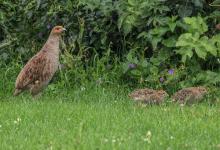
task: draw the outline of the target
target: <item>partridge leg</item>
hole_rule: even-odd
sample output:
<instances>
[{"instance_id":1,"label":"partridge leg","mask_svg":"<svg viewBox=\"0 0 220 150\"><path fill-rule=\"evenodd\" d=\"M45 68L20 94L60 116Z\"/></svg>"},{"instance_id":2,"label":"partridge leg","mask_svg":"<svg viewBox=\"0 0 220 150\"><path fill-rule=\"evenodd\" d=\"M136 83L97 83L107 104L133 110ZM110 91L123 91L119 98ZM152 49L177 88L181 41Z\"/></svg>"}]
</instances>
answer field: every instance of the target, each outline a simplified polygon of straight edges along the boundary
<instances>
[{"instance_id":1,"label":"partridge leg","mask_svg":"<svg viewBox=\"0 0 220 150\"><path fill-rule=\"evenodd\" d=\"M35 80L35 84L32 85L30 89L30 92L32 96L36 96L37 95L43 90L44 86L45 85L41 82L37 80L36 82Z\"/></svg>"}]
</instances>

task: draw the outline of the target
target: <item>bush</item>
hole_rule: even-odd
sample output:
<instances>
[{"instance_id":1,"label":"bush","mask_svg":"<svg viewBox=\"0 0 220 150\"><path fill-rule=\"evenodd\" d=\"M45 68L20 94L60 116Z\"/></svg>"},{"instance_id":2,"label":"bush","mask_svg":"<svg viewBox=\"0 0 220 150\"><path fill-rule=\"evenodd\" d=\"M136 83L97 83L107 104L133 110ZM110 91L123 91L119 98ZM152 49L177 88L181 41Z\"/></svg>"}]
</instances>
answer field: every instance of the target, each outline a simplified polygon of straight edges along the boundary
<instances>
[{"instance_id":1,"label":"bush","mask_svg":"<svg viewBox=\"0 0 220 150\"><path fill-rule=\"evenodd\" d=\"M52 27L58 24L64 25L68 30L63 39L61 61L69 68L59 74L63 82L70 86L74 83L79 83L93 81L100 83L113 83L117 81L128 83L132 85L147 86L158 88L174 89L199 84L218 85L220 80L219 75L219 58L220 54L219 47L220 36L214 27L217 22L217 18L220 14L215 8L207 4L213 1L195 0L184 1L182 0L118 0L72 0L63 1L25 0L22 1L0 0L0 55L1 67L11 65L15 63L23 64L35 53L39 50L46 39Z\"/></svg>"}]
</instances>

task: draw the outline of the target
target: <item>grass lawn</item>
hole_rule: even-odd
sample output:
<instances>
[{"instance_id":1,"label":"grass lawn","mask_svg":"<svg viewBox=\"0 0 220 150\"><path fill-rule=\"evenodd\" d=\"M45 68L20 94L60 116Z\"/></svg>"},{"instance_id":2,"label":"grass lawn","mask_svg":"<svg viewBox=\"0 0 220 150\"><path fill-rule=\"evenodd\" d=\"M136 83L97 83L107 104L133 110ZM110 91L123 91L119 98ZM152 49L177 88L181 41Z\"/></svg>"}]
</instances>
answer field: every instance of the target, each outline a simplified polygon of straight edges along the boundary
<instances>
[{"instance_id":1,"label":"grass lawn","mask_svg":"<svg viewBox=\"0 0 220 150\"><path fill-rule=\"evenodd\" d=\"M89 88L84 90L76 89L68 90L62 89L55 91L45 91L43 95L37 100L33 100L28 94L24 94L17 97L13 97L8 93L4 94L0 94L0 149L4 150L11 149L15 150L56 149L61 149L65 150L70 149L124 149L129 149L133 150L140 149L171 149L175 150L184 149L220 149L220 104L210 105L205 102L197 105L181 107L173 104L167 104L160 106L147 106L145 107L135 104L126 97L128 92L120 88Z\"/></svg>"}]
</instances>

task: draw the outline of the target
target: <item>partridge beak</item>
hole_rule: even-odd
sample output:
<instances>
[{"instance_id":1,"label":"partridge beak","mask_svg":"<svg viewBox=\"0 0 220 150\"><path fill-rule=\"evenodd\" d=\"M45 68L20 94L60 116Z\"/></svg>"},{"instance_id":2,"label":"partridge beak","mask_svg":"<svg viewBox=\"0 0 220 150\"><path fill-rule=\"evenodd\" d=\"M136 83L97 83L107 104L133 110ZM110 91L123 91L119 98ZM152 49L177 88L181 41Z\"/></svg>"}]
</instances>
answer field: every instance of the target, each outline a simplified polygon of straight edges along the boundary
<instances>
[{"instance_id":1,"label":"partridge beak","mask_svg":"<svg viewBox=\"0 0 220 150\"><path fill-rule=\"evenodd\" d=\"M63 28L63 31L67 31L66 28Z\"/></svg>"}]
</instances>

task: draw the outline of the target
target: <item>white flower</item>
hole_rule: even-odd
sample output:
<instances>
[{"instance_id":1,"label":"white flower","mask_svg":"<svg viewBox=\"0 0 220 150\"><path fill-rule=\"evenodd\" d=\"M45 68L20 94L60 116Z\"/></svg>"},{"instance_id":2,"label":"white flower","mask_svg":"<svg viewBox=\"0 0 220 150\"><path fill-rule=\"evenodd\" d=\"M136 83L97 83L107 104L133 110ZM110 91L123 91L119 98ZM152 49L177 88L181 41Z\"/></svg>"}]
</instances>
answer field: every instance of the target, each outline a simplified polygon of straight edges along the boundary
<instances>
[{"instance_id":1,"label":"white flower","mask_svg":"<svg viewBox=\"0 0 220 150\"><path fill-rule=\"evenodd\" d=\"M152 136L151 131L148 131L146 135L147 137L151 137Z\"/></svg>"},{"instance_id":2,"label":"white flower","mask_svg":"<svg viewBox=\"0 0 220 150\"><path fill-rule=\"evenodd\" d=\"M151 143L151 138L152 134L151 131L148 131L144 139L143 140L149 143Z\"/></svg>"},{"instance_id":3,"label":"white flower","mask_svg":"<svg viewBox=\"0 0 220 150\"><path fill-rule=\"evenodd\" d=\"M15 121L14 119L14 124L18 124L17 123L21 122L21 118L18 117Z\"/></svg>"},{"instance_id":4,"label":"white flower","mask_svg":"<svg viewBox=\"0 0 220 150\"><path fill-rule=\"evenodd\" d=\"M81 87L81 91L85 91L85 87Z\"/></svg>"},{"instance_id":5,"label":"white flower","mask_svg":"<svg viewBox=\"0 0 220 150\"><path fill-rule=\"evenodd\" d=\"M20 122L21 120L21 118L17 118L17 121Z\"/></svg>"}]
</instances>

